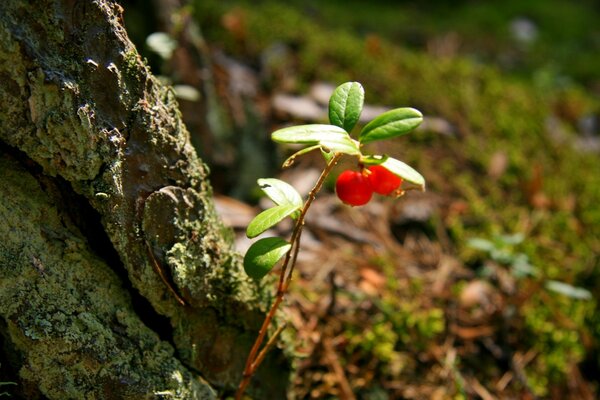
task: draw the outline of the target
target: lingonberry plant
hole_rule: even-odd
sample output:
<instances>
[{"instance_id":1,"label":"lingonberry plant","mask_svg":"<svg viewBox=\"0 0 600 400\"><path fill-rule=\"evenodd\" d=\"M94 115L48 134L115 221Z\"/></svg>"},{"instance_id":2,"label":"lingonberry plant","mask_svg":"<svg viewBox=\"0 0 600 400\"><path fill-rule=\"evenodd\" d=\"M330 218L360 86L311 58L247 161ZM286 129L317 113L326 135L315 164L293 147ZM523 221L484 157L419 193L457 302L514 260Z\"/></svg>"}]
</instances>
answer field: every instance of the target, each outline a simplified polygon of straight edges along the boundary
<instances>
[{"instance_id":1,"label":"lingonberry plant","mask_svg":"<svg viewBox=\"0 0 600 400\"><path fill-rule=\"evenodd\" d=\"M270 178L258 179L259 186L275 205L256 216L248 225L246 233L249 238L255 238L290 216L295 222L289 241L279 237L261 238L252 244L244 258L244 268L247 274L254 279L262 279L283 258L274 301L263 322L246 362L242 380L235 395L235 399L241 399L253 375L285 326L280 326L261 349L270 324L290 284L297 257L306 214L327 177L343 156L356 159L356 170L347 170L341 173L336 182L336 192L341 201L352 206L365 205L371 200L373 193L398 197L404 194L403 183L408 183L404 189L413 188L424 190L426 181L418 172L406 164L387 155L368 154L363 151L364 146L372 142L389 139L406 134L422 123L422 114L414 108L398 108L383 113L364 126L355 139L349 134L358 122L364 104L364 91L362 85L356 82L348 82L336 87L329 101L329 124L313 124L289 127L275 131L271 138L277 143L306 145L286 160L282 166L290 167L297 157L318 149L325 159L326 164L320 176L305 200L292 186L281 180Z\"/></svg>"}]
</instances>

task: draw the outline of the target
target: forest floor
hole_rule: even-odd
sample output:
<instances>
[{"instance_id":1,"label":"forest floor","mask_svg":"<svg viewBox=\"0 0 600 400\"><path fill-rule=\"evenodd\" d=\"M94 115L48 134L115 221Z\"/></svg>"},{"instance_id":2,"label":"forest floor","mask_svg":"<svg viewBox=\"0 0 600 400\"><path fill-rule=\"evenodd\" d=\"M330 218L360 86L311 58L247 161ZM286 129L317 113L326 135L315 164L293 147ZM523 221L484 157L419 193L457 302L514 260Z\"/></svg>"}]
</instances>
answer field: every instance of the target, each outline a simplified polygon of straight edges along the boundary
<instances>
[{"instance_id":1,"label":"forest floor","mask_svg":"<svg viewBox=\"0 0 600 400\"><path fill-rule=\"evenodd\" d=\"M212 170L218 208L225 222L236 230L240 253L250 245L243 234L246 224L267 204L257 195L256 178L271 176L285 180L306 194L323 168L323 160L309 156L283 172L278 166L291 151L270 144L269 133L288 124L325 122L327 97L335 85L351 80L360 81L366 89L367 114L391 107L415 106L426 114L423 127L383 148L373 147L411 164L426 177L427 192L409 192L398 200L379 198L363 207L345 207L333 194L334 178L328 181L308 217L297 273L282 314L289 323L283 337L296 356L296 373L289 392L292 398L427 399L465 398L498 399L594 399L600 392L600 317L596 311L600 290L600 179L597 166L600 155L600 57L597 7L591 2L508 2L498 5L460 2L451 9L441 4L427 9L376 2L367 7L358 2L280 2L193 1L192 14L202 30L211 90L185 79L185 50L163 60L148 52L149 62L162 72L180 95L182 111L200 153ZM207 130L198 119L199 101L210 111ZM147 32L128 29L142 44ZM288 235L292 226L282 225L275 233ZM129 10L132 23L138 20L133 9Z\"/></svg>"}]
</instances>

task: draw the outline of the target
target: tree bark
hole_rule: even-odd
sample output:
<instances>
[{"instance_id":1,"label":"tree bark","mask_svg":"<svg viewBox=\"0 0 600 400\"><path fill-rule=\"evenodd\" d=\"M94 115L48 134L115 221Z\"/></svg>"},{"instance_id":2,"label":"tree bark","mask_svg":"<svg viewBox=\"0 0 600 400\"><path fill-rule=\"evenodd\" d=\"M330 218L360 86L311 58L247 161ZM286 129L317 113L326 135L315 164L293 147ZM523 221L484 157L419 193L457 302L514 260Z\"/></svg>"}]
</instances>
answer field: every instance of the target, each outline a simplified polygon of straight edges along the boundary
<instances>
[{"instance_id":1,"label":"tree bark","mask_svg":"<svg viewBox=\"0 0 600 400\"><path fill-rule=\"evenodd\" d=\"M109 0L43 0L32 2L6 0L0 1L0 190L0 378L18 381L14 395L30 399L140 399L144 398L209 399L238 384L247 354L263 316L264 293L240 271L239 258L231 248L230 234L215 215L206 169L192 148L171 90L160 85L144 64L123 29L120 6ZM264 378L255 379L254 392L261 398L284 398L288 365L277 351L263 370Z\"/></svg>"}]
</instances>

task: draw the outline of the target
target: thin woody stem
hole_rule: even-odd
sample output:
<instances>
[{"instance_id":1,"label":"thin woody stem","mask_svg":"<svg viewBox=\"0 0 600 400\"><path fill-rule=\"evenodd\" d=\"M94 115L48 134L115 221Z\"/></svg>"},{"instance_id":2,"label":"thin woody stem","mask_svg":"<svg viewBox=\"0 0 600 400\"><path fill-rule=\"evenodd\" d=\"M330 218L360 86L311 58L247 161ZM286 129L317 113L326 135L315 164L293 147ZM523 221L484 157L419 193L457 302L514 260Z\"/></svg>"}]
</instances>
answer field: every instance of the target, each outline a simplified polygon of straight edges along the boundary
<instances>
[{"instance_id":1,"label":"thin woody stem","mask_svg":"<svg viewBox=\"0 0 600 400\"><path fill-rule=\"evenodd\" d=\"M241 400L244 393L254 373L266 355L266 350L258 354L261 345L264 340L269 326L280 304L283 300L288 287L291 281L294 268L299 250L300 240L304 224L305 217L317 194L321 189L326 178L342 156L342 153L336 153L327 164L314 186L311 190L298 218L294 227L290 240L292 247L285 257L282 267L278 283L276 295L273 303L263 322L246 362L242 380L239 385L235 395L235 400ZM264 347L268 350L269 343Z\"/></svg>"},{"instance_id":2,"label":"thin woody stem","mask_svg":"<svg viewBox=\"0 0 600 400\"><path fill-rule=\"evenodd\" d=\"M259 353L252 365L252 368L255 369L259 365L260 365L268 352L269 349L274 345L282 331L284 330L288 323L283 322L285 323L281 324L269 339L266 344Z\"/></svg>"}]
</instances>

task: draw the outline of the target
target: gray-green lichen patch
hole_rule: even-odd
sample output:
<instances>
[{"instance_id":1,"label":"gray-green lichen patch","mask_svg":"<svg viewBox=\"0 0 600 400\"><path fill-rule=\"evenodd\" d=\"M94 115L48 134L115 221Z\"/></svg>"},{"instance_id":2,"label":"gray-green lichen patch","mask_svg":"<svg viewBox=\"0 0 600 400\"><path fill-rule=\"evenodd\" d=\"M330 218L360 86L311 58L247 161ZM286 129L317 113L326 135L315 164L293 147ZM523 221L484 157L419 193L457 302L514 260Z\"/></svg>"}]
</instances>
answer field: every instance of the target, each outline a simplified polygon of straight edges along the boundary
<instances>
[{"instance_id":1,"label":"gray-green lichen patch","mask_svg":"<svg viewBox=\"0 0 600 400\"><path fill-rule=\"evenodd\" d=\"M42 70L30 74L29 87L30 95L28 99L29 112L32 124L35 128L33 135L29 132L24 132L20 135L11 135L9 143L25 151L30 157L43 166L46 173L53 176L59 174L68 180L91 180L99 173L100 168L107 158L110 148L108 138L105 130L97 130L95 122L95 110L92 103L78 104L79 86L76 82L64 80L59 87L54 83L47 83Z\"/></svg>"},{"instance_id":2,"label":"gray-green lichen patch","mask_svg":"<svg viewBox=\"0 0 600 400\"><path fill-rule=\"evenodd\" d=\"M167 186L149 195L145 202L143 224L143 232L155 255L164 262L164 267L172 278L174 284L190 305L197 307L211 307L222 312L228 302L239 302L248 306L258 307L259 303L250 280L241 273L238 261L233 253L230 243L225 240L222 230L216 228L221 224L217 219L211 204L207 202L199 192L191 188L184 189L176 186ZM226 303L222 299L229 299Z\"/></svg>"},{"instance_id":3,"label":"gray-green lichen patch","mask_svg":"<svg viewBox=\"0 0 600 400\"><path fill-rule=\"evenodd\" d=\"M262 319L257 289L239 268L239 262L218 227L219 223L210 204L206 202L198 192L191 188L185 189L169 185L153 193L146 199L144 211L143 232L155 256L162 261L161 265L176 291L193 307L203 312L191 312L192 308L186 308L177 318L178 322L174 327L174 337L181 358L203 372L209 380L218 382L232 388L239 382L246 358L238 356L248 352L255 336L254 331ZM244 318L239 318L240 313L244 314Z\"/></svg>"},{"instance_id":4,"label":"gray-green lichen patch","mask_svg":"<svg viewBox=\"0 0 600 400\"><path fill-rule=\"evenodd\" d=\"M116 148L107 136L107 126L99 126L96 120L97 111L95 101L81 92L83 66L71 61L67 55L53 50L58 46L65 47L63 29L51 29L60 26L61 21L50 13L44 12L34 17L29 10L23 10L24 5L13 5L13 9L4 1L0 9L0 42L2 46L0 53L0 99L3 109L1 121L4 128L0 133L0 139L9 144L22 150L43 167L48 175L61 175L68 180L88 180L94 178L107 158L115 152ZM23 14L35 19L35 26L31 26L16 18ZM38 59L29 59L26 55L35 55ZM73 48L66 47L66 52L72 52Z\"/></svg>"},{"instance_id":5,"label":"gray-green lichen patch","mask_svg":"<svg viewBox=\"0 0 600 400\"><path fill-rule=\"evenodd\" d=\"M39 388L43 395L51 399L151 399L158 398L181 399L206 399L215 398L211 388L189 372L173 355L172 347L143 325L132 310L130 302L117 277L100 259L88 250L86 241L48 194L43 191L37 181L4 153L0 159L0 174L2 181L0 188L0 237L4 238L0 244L0 315L7 323L6 339L23 355L19 373L23 384L31 384Z\"/></svg>"}]
</instances>

